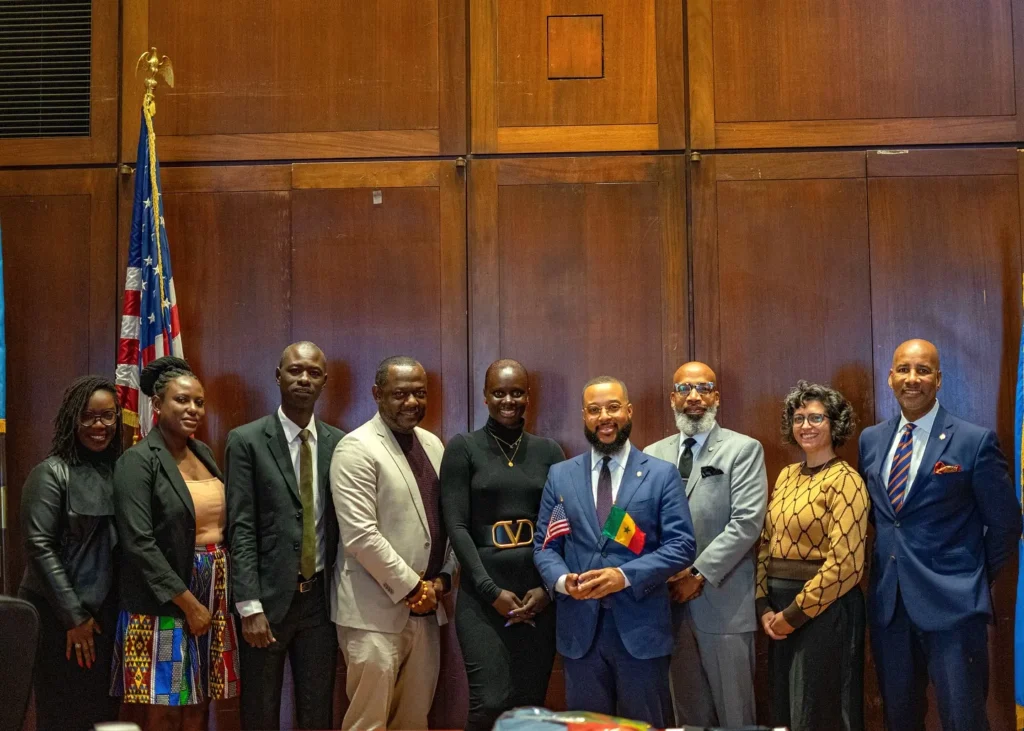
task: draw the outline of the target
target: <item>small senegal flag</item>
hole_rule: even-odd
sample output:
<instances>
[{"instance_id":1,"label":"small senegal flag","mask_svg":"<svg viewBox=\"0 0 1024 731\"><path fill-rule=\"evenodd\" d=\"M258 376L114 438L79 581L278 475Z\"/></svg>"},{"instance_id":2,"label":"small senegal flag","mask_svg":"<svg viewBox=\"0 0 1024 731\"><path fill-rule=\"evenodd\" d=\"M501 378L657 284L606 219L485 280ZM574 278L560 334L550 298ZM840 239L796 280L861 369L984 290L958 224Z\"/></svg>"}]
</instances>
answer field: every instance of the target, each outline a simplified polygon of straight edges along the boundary
<instances>
[{"instance_id":1,"label":"small senegal flag","mask_svg":"<svg viewBox=\"0 0 1024 731\"><path fill-rule=\"evenodd\" d=\"M633 519L625 510L618 506L613 506L602 530L603 535L626 547L635 554L640 554L645 544L646 536L644 532L637 527Z\"/></svg>"}]
</instances>

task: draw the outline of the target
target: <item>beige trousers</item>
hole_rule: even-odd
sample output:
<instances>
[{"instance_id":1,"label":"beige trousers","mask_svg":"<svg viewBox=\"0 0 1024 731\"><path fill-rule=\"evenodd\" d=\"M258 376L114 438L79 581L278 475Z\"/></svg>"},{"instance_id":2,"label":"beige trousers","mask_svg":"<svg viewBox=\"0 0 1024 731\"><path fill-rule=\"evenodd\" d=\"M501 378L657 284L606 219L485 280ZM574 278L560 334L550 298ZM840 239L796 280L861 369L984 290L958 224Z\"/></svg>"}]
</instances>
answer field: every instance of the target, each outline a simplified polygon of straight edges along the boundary
<instances>
[{"instance_id":1,"label":"beige trousers","mask_svg":"<svg viewBox=\"0 0 1024 731\"><path fill-rule=\"evenodd\" d=\"M401 633L388 633L337 626L338 639L347 665L346 690L350 703L343 720L342 729L346 731L372 731L380 728L395 731L408 731L427 728L427 718L436 688L440 664L440 633L436 617L410 617Z\"/></svg>"}]
</instances>

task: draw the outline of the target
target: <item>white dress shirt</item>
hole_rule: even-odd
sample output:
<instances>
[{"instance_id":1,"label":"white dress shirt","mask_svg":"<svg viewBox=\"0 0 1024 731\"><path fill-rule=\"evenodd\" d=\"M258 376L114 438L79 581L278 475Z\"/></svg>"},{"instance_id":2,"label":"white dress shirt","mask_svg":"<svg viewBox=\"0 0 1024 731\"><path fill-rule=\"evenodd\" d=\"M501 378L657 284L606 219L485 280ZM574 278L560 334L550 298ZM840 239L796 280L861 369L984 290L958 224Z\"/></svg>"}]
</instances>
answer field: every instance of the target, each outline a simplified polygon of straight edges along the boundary
<instances>
[{"instance_id":1,"label":"white dress shirt","mask_svg":"<svg viewBox=\"0 0 1024 731\"><path fill-rule=\"evenodd\" d=\"M277 415L284 430L294 471L297 487L300 479L300 450L302 442L299 438L299 434L303 428L309 429L310 435L308 441L312 454L313 489L316 541L316 572L322 571L325 565L324 554L325 538L324 503L318 487L318 467L317 434L315 418L311 417L309 423L304 427L295 424L284 413L280 406ZM264 611L260 600L249 600L235 603L241 617L247 617Z\"/></svg>"},{"instance_id":2,"label":"white dress shirt","mask_svg":"<svg viewBox=\"0 0 1024 731\"><path fill-rule=\"evenodd\" d=\"M593 507L596 511L598 483L602 467L602 461L605 456L611 457L608 464L611 477L612 503L616 500L625 470L625 466L632 448L631 444L628 440L619 451L611 455L605 455L592 447L591 456L592 460L591 481L592 493L594 500ZM557 581L555 587L556 591L565 594L569 594L565 587L566 575L562 575ZM630 584L628 577L619 569L625 580L625 586L629 588Z\"/></svg>"},{"instance_id":3,"label":"white dress shirt","mask_svg":"<svg viewBox=\"0 0 1024 731\"><path fill-rule=\"evenodd\" d=\"M691 437L680 431L680 439L676 462L677 468L685 449L685 440L688 438L693 438L696 442L691 449L693 459L695 462L710 433L710 429L709 431L695 434Z\"/></svg>"},{"instance_id":4,"label":"white dress shirt","mask_svg":"<svg viewBox=\"0 0 1024 731\"><path fill-rule=\"evenodd\" d=\"M929 437L934 427L934 423L939 407L937 400L931 410L913 423L917 426L912 432L912 452L907 484L903 499L905 502L921 465ZM887 489L892 463L905 425L911 423L902 414L899 425L885 461L882 476Z\"/></svg>"}]
</instances>

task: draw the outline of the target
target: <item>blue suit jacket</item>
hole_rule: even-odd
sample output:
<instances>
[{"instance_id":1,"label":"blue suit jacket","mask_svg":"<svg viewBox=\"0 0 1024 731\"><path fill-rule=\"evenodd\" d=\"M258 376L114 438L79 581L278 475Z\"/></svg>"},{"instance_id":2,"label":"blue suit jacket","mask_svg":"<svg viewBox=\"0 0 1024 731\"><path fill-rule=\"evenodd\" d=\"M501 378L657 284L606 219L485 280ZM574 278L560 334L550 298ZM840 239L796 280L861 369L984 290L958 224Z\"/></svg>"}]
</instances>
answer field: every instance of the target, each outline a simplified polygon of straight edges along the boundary
<instances>
[{"instance_id":1,"label":"blue suit jacket","mask_svg":"<svg viewBox=\"0 0 1024 731\"><path fill-rule=\"evenodd\" d=\"M862 431L859 442L859 470L868 487L872 503L872 520L876 530L869 586L868 615L873 626L884 627L892 620L898 590L912 622L923 631L945 631L974 616L992 617L989 583L1013 551L1021 531L1021 513L1004 458L994 432L955 417L940 406L918 471L902 509L897 515L887 495L888 475L882 475L887 454L897 434L900 416ZM962 468L960 472L934 474L937 462Z\"/></svg>"},{"instance_id":2,"label":"blue suit jacket","mask_svg":"<svg viewBox=\"0 0 1024 731\"><path fill-rule=\"evenodd\" d=\"M672 623L666 579L694 563L696 543L688 505L677 469L671 464L644 454L634 447L630 450L616 500L647 536L640 556L600 534L592 488L591 451L551 467L542 497L534 543L534 560L549 593L562 575L607 567L621 567L631 586L608 597L617 628L626 649L639 660L670 655L673 646ZM587 653L595 636L600 606L599 600L578 601L556 591L557 613L557 649L563 656L577 660ZM558 501L563 503L572 533L553 540L542 550L551 513Z\"/></svg>"}]
</instances>

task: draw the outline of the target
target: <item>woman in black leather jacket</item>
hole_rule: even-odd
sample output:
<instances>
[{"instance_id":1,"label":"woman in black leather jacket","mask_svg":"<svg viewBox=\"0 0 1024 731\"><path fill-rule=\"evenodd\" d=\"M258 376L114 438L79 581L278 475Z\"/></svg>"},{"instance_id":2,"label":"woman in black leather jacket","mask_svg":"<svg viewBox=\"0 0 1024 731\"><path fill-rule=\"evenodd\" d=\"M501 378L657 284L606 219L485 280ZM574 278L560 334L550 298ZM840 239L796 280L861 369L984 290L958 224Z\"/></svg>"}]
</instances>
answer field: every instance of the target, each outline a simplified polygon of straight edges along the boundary
<instances>
[{"instance_id":1,"label":"woman in black leather jacket","mask_svg":"<svg viewBox=\"0 0 1024 731\"><path fill-rule=\"evenodd\" d=\"M122 421L114 384L102 377L88 376L75 380L64 394L55 422L50 456L34 468L26 480L21 501L21 526L28 561L18 595L32 603L39 613L41 622L34 677L37 731L90 729L96 722L117 720L119 699L110 697L111 662L118 601L115 553L117 542L113 504L113 467L122 450Z\"/></svg>"}]
</instances>

